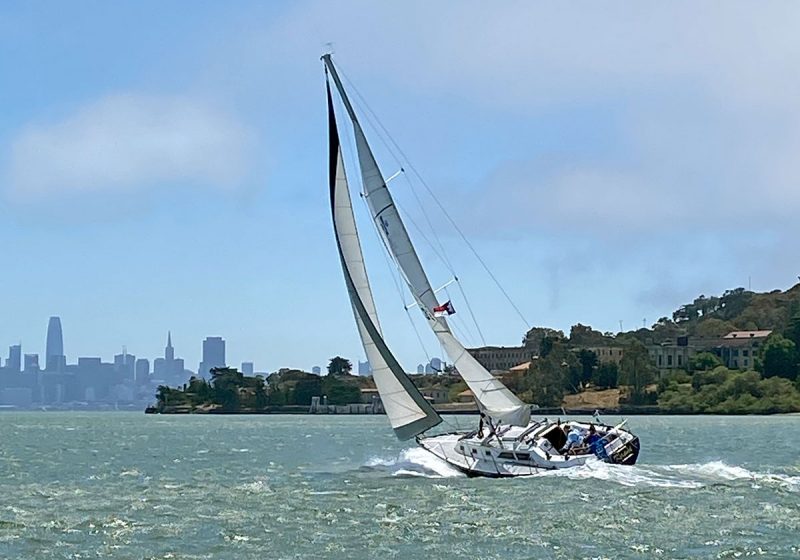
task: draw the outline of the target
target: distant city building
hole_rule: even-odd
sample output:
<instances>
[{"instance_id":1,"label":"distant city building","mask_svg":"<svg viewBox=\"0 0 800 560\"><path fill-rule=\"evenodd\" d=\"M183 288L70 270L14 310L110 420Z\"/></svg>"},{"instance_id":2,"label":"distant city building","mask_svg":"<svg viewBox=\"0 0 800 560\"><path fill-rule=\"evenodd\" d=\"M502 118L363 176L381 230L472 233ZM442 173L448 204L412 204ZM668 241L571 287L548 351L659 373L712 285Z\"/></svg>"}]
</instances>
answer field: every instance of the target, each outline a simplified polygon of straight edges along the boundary
<instances>
[{"instance_id":1,"label":"distant city building","mask_svg":"<svg viewBox=\"0 0 800 560\"><path fill-rule=\"evenodd\" d=\"M45 370L53 372L58 371L63 371L66 360L64 354L62 328L60 318L55 316L49 318L46 337Z\"/></svg>"},{"instance_id":2,"label":"distant city building","mask_svg":"<svg viewBox=\"0 0 800 560\"><path fill-rule=\"evenodd\" d=\"M321 375L321 367L319 366L313 366L312 369L312 373L316 375Z\"/></svg>"},{"instance_id":3,"label":"distant city building","mask_svg":"<svg viewBox=\"0 0 800 560\"><path fill-rule=\"evenodd\" d=\"M417 369L417 373L420 374L424 374L425 372L425 366L422 364L418 364Z\"/></svg>"},{"instance_id":4,"label":"distant city building","mask_svg":"<svg viewBox=\"0 0 800 560\"><path fill-rule=\"evenodd\" d=\"M169 385L177 386L186 382L188 377L185 368L184 360L180 358L175 358L175 353L171 338L171 331L168 331L168 335L163 358L156 358L153 363L153 377Z\"/></svg>"},{"instance_id":5,"label":"distant city building","mask_svg":"<svg viewBox=\"0 0 800 560\"><path fill-rule=\"evenodd\" d=\"M165 353L164 357L166 362L174 362L174 350L171 339L171 331L168 331L168 336L167 343L165 349Z\"/></svg>"},{"instance_id":6,"label":"distant city building","mask_svg":"<svg viewBox=\"0 0 800 560\"><path fill-rule=\"evenodd\" d=\"M198 373L198 377L209 378L211 368L226 367L225 352L225 340L221 337L207 337L202 344L202 360L199 366Z\"/></svg>"},{"instance_id":7,"label":"distant city building","mask_svg":"<svg viewBox=\"0 0 800 560\"><path fill-rule=\"evenodd\" d=\"M36 372L40 372L39 359L39 354L24 354L24 372L29 373Z\"/></svg>"},{"instance_id":8,"label":"distant city building","mask_svg":"<svg viewBox=\"0 0 800 560\"><path fill-rule=\"evenodd\" d=\"M434 374L441 373L443 369L442 360L437 357L432 357L424 369L424 373L430 374Z\"/></svg>"},{"instance_id":9,"label":"distant city building","mask_svg":"<svg viewBox=\"0 0 800 560\"><path fill-rule=\"evenodd\" d=\"M114 356L114 370L123 380L132 381L135 379L135 366L136 358L133 354L128 354L125 348L123 348L123 353Z\"/></svg>"},{"instance_id":10,"label":"distant city building","mask_svg":"<svg viewBox=\"0 0 800 560\"><path fill-rule=\"evenodd\" d=\"M13 345L9 347L9 351L8 358L6 362L6 369L11 373L17 373L21 371L22 364L21 345Z\"/></svg>"},{"instance_id":11,"label":"distant city building","mask_svg":"<svg viewBox=\"0 0 800 560\"><path fill-rule=\"evenodd\" d=\"M153 376L157 379L164 381L166 381L167 375L166 361L165 358L160 357L153 360Z\"/></svg>"},{"instance_id":12,"label":"distant city building","mask_svg":"<svg viewBox=\"0 0 800 560\"><path fill-rule=\"evenodd\" d=\"M241 370L240 368L241 373L248 376L252 376L254 372L254 363L252 362L242 362L241 365Z\"/></svg>"},{"instance_id":13,"label":"distant city building","mask_svg":"<svg viewBox=\"0 0 800 560\"><path fill-rule=\"evenodd\" d=\"M138 358L135 363L135 380L137 384L141 384L145 383L149 380L150 372L150 364L148 359L144 358Z\"/></svg>"},{"instance_id":14,"label":"distant city building","mask_svg":"<svg viewBox=\"0 0 800 560\"><path fill-rule=\"evenodd\" d=\"M363 362L358 360L358 376L367 376L371 375L372 371L371 372L371 367L368 360Z\"/></svg>"}]
</instances>

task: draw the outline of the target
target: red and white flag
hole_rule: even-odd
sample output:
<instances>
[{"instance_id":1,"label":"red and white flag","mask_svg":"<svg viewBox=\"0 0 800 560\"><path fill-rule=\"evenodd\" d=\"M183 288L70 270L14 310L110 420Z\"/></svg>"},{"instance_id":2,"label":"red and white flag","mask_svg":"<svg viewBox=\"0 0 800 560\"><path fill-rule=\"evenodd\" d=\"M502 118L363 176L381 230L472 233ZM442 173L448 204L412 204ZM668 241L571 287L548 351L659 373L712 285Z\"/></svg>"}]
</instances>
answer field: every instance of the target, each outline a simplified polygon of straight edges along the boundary
<instances>
[{"instance_id":1,"label":"red and white flag","mask_svg":"<svg viewBox=\"0 0 800 560\"><path fill-rule=\"evenodd\" d=\"M455 310L451 302L452 301L448 301L443 304L439 306L433 307L433 313L434 317L442 317L450 315L455 314Z\"/></svg>"}]
</instances>

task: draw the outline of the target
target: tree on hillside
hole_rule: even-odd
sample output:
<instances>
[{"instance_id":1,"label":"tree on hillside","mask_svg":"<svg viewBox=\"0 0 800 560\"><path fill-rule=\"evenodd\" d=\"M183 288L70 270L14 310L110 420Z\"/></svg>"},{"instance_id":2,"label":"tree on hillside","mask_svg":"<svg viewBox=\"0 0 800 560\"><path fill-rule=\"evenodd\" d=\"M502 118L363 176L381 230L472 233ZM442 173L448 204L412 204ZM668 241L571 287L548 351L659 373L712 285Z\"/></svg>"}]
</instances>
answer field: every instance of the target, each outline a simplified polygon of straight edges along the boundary
<instances>
[{"instance_id":1,"label":"tree on hillside","mask_svg":"<svg viewBox=\"0 0 800 560\"><path fill-rule=\"evenodd\" d=\"M613 362L600 363L593 373L592 381L595 387L603 389L612 388L616 388L618 385L618 377L619 373L617 364Z\"/></svg>"},{"instance_id":2,"label":"tree on hillside","mask_svg":"<svg viewBox=\"0 0 800 560\"><path fill-rule=\"evenodd\" d=\"M565 351L565 337L561 331L552 331L551 333L542 337L539 348L539 356L542 358L547 357L556 347L560 350Z\"/></svg>"},{"instance_id":3,"label":"tree on hillside","mask_svg":"<svg viewBox=\"0 0 800 560\"><path fill-rule=\"evenodd\" d=\"M762 348L762 360L764 377L782 377L793 380L797 378L796 348L795 343L779 334L773 334L767 340Z\"/></svg>"},{"instance_id":4,"label":"tree on hillside","mask_svg":"<svg viewBox=\"0 0 800 560\"><path fill-rule=\"evenodd\" d=\"M714 354L710 352L701 352L692 356L689 361L689 367L690 371L703 371L710 370L722 365L721 360Z\"/></svg>"},{"instance_id":5,"label":"tree on hillside","mask_svg":"<svg viewBox=\"0 0 800 560\"><path fill-rule=\"evenodd\" d=\"M626 347L619 368L619 383L622 385L628 385L631 389L631 402L634 404L641 404L647 402L646 391L646 387L655 381L655 368L652 364L646 347L642 344L638 342L634 342Z\"/></svg>"},{"instance_id":6,"label":"tree on hillside","mask_svg":"<svg viewBox=\"0 0 800 560\"><path fill-rule=\"evenodd\" d=\"M714 317L710 317L699 322L695 329L694 334L697 336L705 338L719 338L732 331L736 330L735 326L731 323Z\"/></svg>"},{"instance_id":7,"label":"tree on hillside","mask_svg":"<svg viewBox=\"0 0 800 560\"><path fill-rule=\"evenodd\" d=\"M754 295L753 292L745 290L741 287L731 290L726 290L723 294L719 301L719 309L718 313L723 320L733 320L744 311Z\"/></svg>"},{"instance_id":8,"label":"tree on hillside","mask_svg":"<svg viewBox=\"0 0 800 560\"><path fill-rule=\"evenodd\" d=\"M603 334L599 331L594 330L590 326L586 326L579 323L571 327L569 337L569 342L573 347L588 346L599 346L604 345L607 341Z\"/></svg>"},{"instance_id":9,"label":"tree on hillside","mask_svg":"<svg viewBox=\"0 0 800 560\"><path fill-rule=\"evenodd\" d=\"M525 347L533 350L539 354L542 342L545 337L559 337L563 339L564 335L562 331L544 327L532 327L526 334L522 342Z\"/></svg>"},{"instance_id":10,"label":"tree on hillside","mask_svg":"<svg viewBox=\"0 0 800 560\"><path fill-rule=\"evenodd\" d=\"M534 403L547 407L560 406L567 389L577 391L576 382L579 383L581 372L581 366L575 354L567 350L563 336L554 336L546 336L542 341L542 351L538 359L531 362L525 381L525 385L530 393L530 397Z\"/></svg>"},{"instance_id":11,"label":"tree on hillside","mask_svg":"<svg viewBox=\"0 0 800 560\"><path fill-rule=\"evenodd\" d=\"M529 370L527 383L533 402L543 407L556 407L561 405L565 392L565 370L561 365L561 363L551 357L547 357L532 361Z\"/></svg>"},{"instance_id":12,"label":"tree on hillside","mask_svg":"<svg viewBox=\"0 0 800 560\"><path fill-rule=\"evenodd\" d=\"M234 368L224 367L218 368L211 368L211 384L213 387L214 401L222 405L222 409L228 412L234 412L239 410L241 406L239 389L245 386L244 378L243 374Z\"/></svg>"},{"instance_id":13,"label":"tree on hillside","mask_svg":"<svg viewBox=\"0 0 800 560\"><path fill-rule=\"evenodd\" d=\"M317 376L312 377L296 381L291 392L290 400L292 404L301 405L310 405L313 396L321 396L323 393L321 377Z\"/></svg>"},{"instance_id":14,"label":"tree on hillside","mask_svg":"<svg viewBox=\"0 0 800 560\"><path fill-rule=\"evenodd\" d=\"M329 375L348 375L352 370L352 363L348 360L339 356L331 358L331 359L328 365L327 370Z\"/></svg>"},{"instance_id":15,"label":"tree on hillside","mask_svg":"<svg viewBox=\"0 0 800 560\"><path fill-rule=\"evenodd\" d=\"M361 391L358 385L341 377L332 375L322 378L322 389L323 393L327 398L328 403L334 405L343 405L357 403L361 402Z\"/></svg>"},{"instance_id":16,"label":"tree on hillside","mask_svg":"<svg viewBox=\"0 0 800 560\"><path fill-rule=\"evenodd\" d=\"M798 378L800 378L800 310L792 315L784 336L795 344L795 368Z\"/></svg>"},{"instance_id":17,"label":"tree on hillside","mask_svg":"<svg viewBox=\"0 0 800 560\"><path fill-rule=\"evenodd\" d=\"M657 343L676 338L685 332L683 328L667 317L662 317L652 326L653 336L653 340Z\"/></svg>"},{"instance_id":18,"label":"tree on hillside","mask_svg":"<svg viewBox=\"0 0 800 560\"><path fill-rule=\"evenodd\" d=\"M577 356L581 366L581 374L580 381L584 386L591 381L596 367L598 366L598 360L597 355L592 350L582 349L577 354Z\"/></svg>"}]
</instances>

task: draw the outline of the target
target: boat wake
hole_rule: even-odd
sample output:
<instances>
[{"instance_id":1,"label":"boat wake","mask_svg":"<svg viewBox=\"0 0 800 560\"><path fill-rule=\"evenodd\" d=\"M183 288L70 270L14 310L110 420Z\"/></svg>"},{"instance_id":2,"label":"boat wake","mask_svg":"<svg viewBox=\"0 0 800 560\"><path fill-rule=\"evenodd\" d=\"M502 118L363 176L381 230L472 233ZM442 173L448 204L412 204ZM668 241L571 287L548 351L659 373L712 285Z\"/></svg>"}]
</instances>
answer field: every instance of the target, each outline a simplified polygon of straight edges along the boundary
<instances>
[{"instance_id":1,"label":"boat wake","mask_svg":"<svg viewBox=\"0 0 800 560\"><path fill-rule=\"evenodd\" d=\"M374 457L368 460L364 467L371 469L386 472L393 476L408 477L441 478L461 477L465 475L442 460L421 448L413 448L402 451L396 458Z\"/></svg>"},{"instance_id":2,"label":"boat wake","mask_svg":"<svg viewBox=\"0 0 800 560\"><path fill-rule=\"evenodd\" d=\"M768 487L800 493L800 476L775 473L755 472L739 466L729 465L721 461L688 464L623 466L605 463L598 460L589 462L582 466L567 469L544 471L526 478L562 477L572 480L599 480L630 487L642 487L691 489L730 483L748 483L754 488ZM400 477L447 478L466 476L442 460L421 448L412 448L403 451L395 458L373 457L364 466L369 469Z\"/></svg>"},{"instance_id":3,"label":"boat wake","mask_svg":"<svg viewBox=\"0 0 800 560\"><path fill-rule=\"evenodd\" d=\"M649 465L625 466L608 464L598 461L591 461L582 466L565 470L546 471L534 476L545 477L564 477L575 480L588 479L601 480L632 487L684 488L689 489L731 483L749 483L753 488L766 487L780 488L792 492L800 492L800 477L783 474L763 473L751 471L743 467L729 465L721 461L714 461L702 463L667 465Z\"/></svg>"}]
</instances>

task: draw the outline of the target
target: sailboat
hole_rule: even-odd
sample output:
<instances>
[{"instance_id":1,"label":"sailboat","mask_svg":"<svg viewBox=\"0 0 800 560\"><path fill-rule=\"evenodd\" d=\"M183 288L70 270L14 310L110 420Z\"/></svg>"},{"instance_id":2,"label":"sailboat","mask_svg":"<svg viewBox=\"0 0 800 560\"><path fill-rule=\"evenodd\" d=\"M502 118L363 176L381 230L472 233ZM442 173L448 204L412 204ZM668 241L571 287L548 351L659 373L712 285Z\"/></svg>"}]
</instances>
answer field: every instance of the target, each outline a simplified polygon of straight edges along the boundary
<instances>
[{"instance_id":1,"label":"sailboat","mask_svg":"<svg viewBox=\"0 0 800 560\"><path fill-rule=\"evenodd\" d=\"M532 420L531 409L472 356L454 334L447 320L449 302L441 304L426 274L330 54L322 56L325 68L329 134L329 191L335 239L356 324L385 412L396 435L401 440L415 439L418 445L469 476L509 477L535 474L539 471L574 467L596 458L611 463L631 465L639 455L639 439L622 425L612 426L596 422ZM472 392L482 415L479 428L471 431L448 431L436 434L431 430L442 423L442 418L420 392L393 355L384 338L366 269L354 213L334 106L331 81L337 91L355 137L355 150L360 171L363 197L380 238L399 271L414 301L456 370Z\"/></svg>"}]
</instances>

